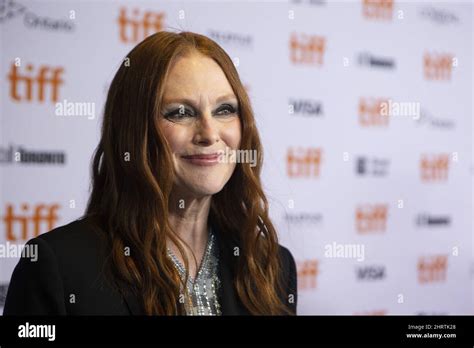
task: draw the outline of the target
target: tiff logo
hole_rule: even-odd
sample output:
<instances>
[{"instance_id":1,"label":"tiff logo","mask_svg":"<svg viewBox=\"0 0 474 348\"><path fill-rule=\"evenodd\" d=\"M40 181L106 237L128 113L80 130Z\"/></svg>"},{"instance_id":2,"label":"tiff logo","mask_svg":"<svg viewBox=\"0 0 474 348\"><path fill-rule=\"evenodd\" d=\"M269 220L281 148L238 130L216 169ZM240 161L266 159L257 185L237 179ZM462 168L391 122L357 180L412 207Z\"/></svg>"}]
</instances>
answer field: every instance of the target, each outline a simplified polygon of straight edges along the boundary
<instances>
[{"instance_id":1,"label":"tiff logo","mask_svg":"<svg viewBox=\"0 0 474 348\"><path fill-rule=\"evenodd\" d=\"M287 173L290 178L295 177L319 177L320 173L321 165L321 152L322 152L320 148L304 148L306 149L299 148L295 151L293 148L289 148L287 154Z\"/></svg>"},{"instance_id":2,"label":"tiff logo","mask_svg":"<svg viewBox=\"0 0 474 348\"><path fill-rule=\"evenodd\" d=\"M320 66L323 64L323 58L325 50L325 39L322 37L314 35L300 34L292 33L290 40L290 58L292 63L297 64L317 65Z\"/></svg>"},{"instance_id":3,"label":"tiff logo","mask_svg":"<svg viewBox=\"0 0 474 348\"><path fill-rule=\"evenodd\" d=\"M64 70L62 67L53 68L48 66L40 66L39 71L35 72L32 64L27 64L23 72L19 72L20 64L18 60L17 62L12 63L8 77L10 84L10 96L13 100L18 102L25 101L31 102L35 99L41 102L45 102L45 95L46 87L50 87L50 101L54 102L58 101L59 95L59 86L65 82L60 77Z\"/></svg>"},{"instance_id":4,"label":"tiff logo","mask_svg":"<svg viewBox=\"0 0 474 348\"><path fill-rule=\"evenodd\" d=\"M451 78L454 57L450 54L425 53L424 58L424 73L425 79L430 80L450 80Z\"/></svg>"},{"instance_id":5,"label":"tiff logo","mask_svg":"<svg viewBox=\"0 0 474 348\"><path fill-rule=\"evenodd\" d=\"M421 180L425 182L442 181L447 181L448 177L449 165L449 154L433 154L431 155L425 154L421 156L420 163L420 168Z\"/></svg>"},{"instance_id":6,"label":"tiff logo","mask_svg":"<svg viewBox=\"0 0 474 348\"><path fill-rule=\"evenodd\" d=\"M388 100L381 98L359 98L359 121L360 125L364 127L377 126L388 126L389 120L389 116L382 113L383 107Z\"/></svg>"},{"instance_id":7,"label":"tiff logo","mask_svg":"<svg viewBox=\"0 0 474 348\"><path fill-rule=\"evenodd\" d=\"M436 282L443 282L446 280L447 262L447 255L432 255L430 256L423 256L419 258L418 263L418 277L419 283L423 284L427 283Z\"/></svg>"},{"instance_id":8,"label":"tiff logo","mask_svg":"<svg viewBox=\"0 0 474 348\"><path fill-rule=\"evenodd\" d=\"M120 40L125 43L135 43L141 41L151 34L162 30L164 25L163 23L165 15L163 12L153 12L147 11L141 14L139 9L135 8L127 14L127 10L125 7L121 7L118 19Z\"/></svg>"},{"instance_id":9,"label":"tiff logo","mask_svg":"<svg viewBox=\"0 0 474 348\"><path fill-rule=\"evenodd\" d=\"M367 233L371 233L384 232L386 229L387 218L388 212L388 204L374 204L372 205L361 205L356 208L355 218L356 220L356 229L358 233L362 234Z\"/></svg>"},{"instance_id":10,"label":"tiff logo","mask_svg":"<svg viewBox=\"0 0 474 348\"><path fill-rule=\"evenodd\" d=\"M372 309L374 310L360 311L354 312L354 315L364 315L364 316L368 315L377 316L381 316L386 315L388 311L385 309Z\"/></svg>"},{"instance_id":11,"label":"tiff logo","mask_svg":"<svg viewBox=\"0 0 474 348\"><path fill-rule=\"evenodd\" d=\"M46 205L44 204L38 204L32 207L25 203L20 206L20 212L15 212L13 204L6 204L6 211L3 220L6 232L6 240L10 241L25 240L38 236L41 232L40 227L46 223L46 228L43 232L49 231L55 227L55 223L59 220L56 211L61 207L57 204Z\"/></svg>"},{"instance_id":12,"label":"tiff logo","mask_svg":"<svg viewBox=\"0 0 474 348\"><path fill-rule=\"evenodd\" d=\"M363 0L362 7L363 16L368 19L372 19L391 20L393 13L393 0Z\"/></svg>"},{"instance_id":13,"label":"tiff logo","mask_svg":"<svg viewBox=\"0 0 474 348\"><path fill-rule=\"evenodd\" d=\"M307 260L298 263L297 271L298 285L298 290L315 289L317 286L317 277L319 272L318 267L318 260L311 259L313 260Z\"/></svg>"}]
</instances>

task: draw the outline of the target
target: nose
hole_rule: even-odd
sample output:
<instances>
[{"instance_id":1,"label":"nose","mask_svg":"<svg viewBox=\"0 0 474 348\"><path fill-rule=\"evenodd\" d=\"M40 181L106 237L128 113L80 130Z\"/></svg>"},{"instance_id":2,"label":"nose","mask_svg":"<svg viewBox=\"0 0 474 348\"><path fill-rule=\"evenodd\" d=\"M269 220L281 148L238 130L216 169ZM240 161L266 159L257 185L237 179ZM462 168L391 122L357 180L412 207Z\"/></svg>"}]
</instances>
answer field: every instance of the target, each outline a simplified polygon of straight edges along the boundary
<instances>
[{"instance_id":1,"label":"nose","mask_svg":"<svg viewBox=\"0 0 474 348\"><path fill-rule=\"evenodd\" d=\"M205 113L200 116L195 124L195 128L196 127L193 139L193 143L197 145L204 146L209 146L219 141L219 134L218 125L216 121L210 113Z\"/></svg>"}]
</instances>

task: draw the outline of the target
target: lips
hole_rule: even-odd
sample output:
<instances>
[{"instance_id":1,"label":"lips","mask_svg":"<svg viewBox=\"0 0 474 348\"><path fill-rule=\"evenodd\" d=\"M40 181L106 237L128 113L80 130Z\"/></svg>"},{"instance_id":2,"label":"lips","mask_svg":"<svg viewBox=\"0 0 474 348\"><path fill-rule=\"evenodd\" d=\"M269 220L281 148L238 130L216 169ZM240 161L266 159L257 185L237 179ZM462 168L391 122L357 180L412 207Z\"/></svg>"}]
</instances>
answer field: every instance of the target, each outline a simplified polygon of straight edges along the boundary
<instances>
[{"instance_id":1,"label":"lips","mask_svg":"<svg viewBox=\"0 0 474 348\"><path fill-rule=\"evenodd\" d=\"M212 154L199 154L183 156L183 158L190 159L190 158L195 159L211 159L218 158L219 154L218 153L214 153Z\"/></svg>"},{"instance_id":2,"label":"lips","mask_svg":"<svg viewBox=\"0 0 474 348\"><path fill-rule=\"evenodd\" d=\"M218 163L219 155L218 153L215 153L211 154L198 154L182 156L182 158L183 158L192 164L203 166L209 166L214 165Z\"/></svg>"}]
</instances>

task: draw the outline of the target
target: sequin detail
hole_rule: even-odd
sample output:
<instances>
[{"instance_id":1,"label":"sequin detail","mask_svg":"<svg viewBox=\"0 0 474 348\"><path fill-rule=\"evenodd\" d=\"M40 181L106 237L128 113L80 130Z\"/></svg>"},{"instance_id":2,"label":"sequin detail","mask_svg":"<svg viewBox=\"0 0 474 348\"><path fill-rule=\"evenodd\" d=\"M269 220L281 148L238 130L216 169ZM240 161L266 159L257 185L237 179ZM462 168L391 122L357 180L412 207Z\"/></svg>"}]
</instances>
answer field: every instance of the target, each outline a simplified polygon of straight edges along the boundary
<instances>
[{"instance_id":1,"label":"sequin detail","mask_svg":"<svg viewBox=\"0 0 474 348\"><path fill-rule=\"evenodd\" d=\"M210 229L206 249L200 267L194 280L190 275L187 284L188 293L184 297L184 305L186 314L191 316L200 315L216 316L221 315L221 309L217 295L220 285L220 281L218 277L218 257L217 244L214 235ZM185 277L185 267L168 247L168 254L178 271L183 281Z\"/></svg>"}]
</instances>

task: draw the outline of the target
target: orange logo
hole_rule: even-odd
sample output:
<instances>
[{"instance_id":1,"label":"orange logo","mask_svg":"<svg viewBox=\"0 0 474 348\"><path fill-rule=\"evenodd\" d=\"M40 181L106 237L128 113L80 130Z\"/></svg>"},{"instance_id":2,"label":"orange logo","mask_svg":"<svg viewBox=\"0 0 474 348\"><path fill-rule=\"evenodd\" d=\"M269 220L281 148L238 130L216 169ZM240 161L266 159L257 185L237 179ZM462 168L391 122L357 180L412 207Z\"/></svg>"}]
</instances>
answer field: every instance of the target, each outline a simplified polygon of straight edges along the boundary
<instances>
[{"instance_id":1,"label":"orange logo","mask_svg":"<svg viewBox=\"0 0 474 348\"><path fill-rule=\"evenodd\" d=\"M289 177L319 177L320 173L321 161L321 154L322 150L319 148L309 148L303 149L299 148L297 155L293 148L289 148L287 155L287 173Z\"/></svg>"},{"instance_id":2,"label":"orange logo","mask_svg":"<svg viewBox=\"0 0 474 348\"><path fill-rule=\"evenodd\" d=\"M418 279L421 284L432 282L444 282L446 278L447 262L448 255L434 255L428 256L420 257L418 263Z\"/></svg>"},{"instance_id":3,"label":"orange logo","mask_svg":"<svg viewBox=\"0 0 474 348\"><path fill-rule=\"evenodd\" d=\"M382 107L388 103L387 99L379 98L360 98L359 103L359 121L360 125L365 127L374 126L387 126L389 122L389 118L388 115L382 115Z\"/></svg>"},{"instance_id":4,"label":"orange logo","mask_svg":"<svg viewBox=\"0 0 474 348\"><path fill-rule=\"evenodd\" d=\"M21 213L14 213L14 206L11 204L7 204L6 208L6 212L3 220L5 224L6 236L6 240L10 241L14 241L21 239L25 241L29 239L37 236L42 232L46 232L54 228L58 218L55 211L59 208L59 204L44 205L46 204L38 204L30 209L28 204L25 203L20 206ZM46 228L41 232L40 227L42 223L46 223Z\"/></svg>"},{"instance_id":5,"label":"orange logo","mask_svg":"<svg viewBox=\"0 0 474 348\"><path fill-rule=\"evenodd\" d=\"M424 75L427 80L449 80L451 79L453 56L450 54L435 54L425 53L424 58Z\"/></svg>"},{"instance_id":6,"label":"orange logo","mask_svg":"<svg viewBox=\"0 0 474 348\"><path fill-rule=\"evenodd\" d=\"M356 221L356 229L358 233L362 234L367 233L380 232L384 232L386 228L387 217L388 213L388 205L384 204L376 204L372 205L365 205L357 207L355 215Z\"/></svg>"},{"instance_id":7,"label":"orange logo","mask_svg":"<svg viewBox=\"0 0 474 348\"><path fill-rule=\"evenodd\" d=\"M426 182L441 181L447 181L448 177L449 161L449 154L439 154L437 155L422 155L420 162L421 180Z\"/></svg>"},{"instance_id":8,"label":"orange logo","mask_svg":"<svg viewBox=\"0 0 474 348\"><path fill-rule=\"evenodd\" d=\"M364 311L358 312L354 312L354 315L366 315L379 316L386 315L388 311L385 309L378 309L374 310Z\"/></svg>"},{"instance_id":9,"label":"orange logo","mask_svg":"<svg viewBox=\"0 0 474 348\"><path fill-rule=\"evenodd\" d=\"M25 72L21 74L18 66L12 63L8 78L10 82L10 95L12 99L18 102L25 100L30 101L37 98L38 102L44 102L45 98L45 86L49 85L51 89L51 94L50 99L53 103L58 101L59 87L64 81L60 79L60 76L65 70L61 67L52 68L47 66L40 66L39 70L36 76L32 73L34 69L32 64L26 65ZM21 94L19 85L23 86Z\"/></svg>"},{"instance_id":10,"label":"orange logo","mask_svg":"<svg viewBox=\"0 0 474 348\"><path fill-rule=\"evenodd\" d=\"M370 19L374 19L391 20L393 12L393 0L363 0L362 7L364 17Z\"/></svg>"},{"instance_id":11,"label":"orange logo","mask_svg":"<svg viewBox=\"0 0 474 348\"><path fill-rule=\"evenodd\" d=\"M131 17L127 16L127 9L124 7L120 7L120 14L118 18L120 40L125 43L135 43L141 41L151 34L162 30L164 25L163 23L165 15L163 12L153 12L147 11L140 15L140 10L135 8L131 13Z\"/></svg>"},{"instance_id":12,"label":"orange logo","mask_svg":"<svg viewBox=\"0 0 474 348\"><path fill-rule=\"evenodd\" d=\"M319 36L293 33L290 40L290 58L293 64L297 64L322 65L325 48L325 39Z\"/></svg>"},{"instance_id":13,"label":"orange logo","mask_svg":"<svg viewBox=\"0 0 474 348\"><path fill-rule=\"evenodd\" d=\"M319 272L318 269L318 260L306 260L302 262L298 262L297 271L298 286L298 290L313 289L317 288L317 276Z\"/></svg>"}]
</instances>

